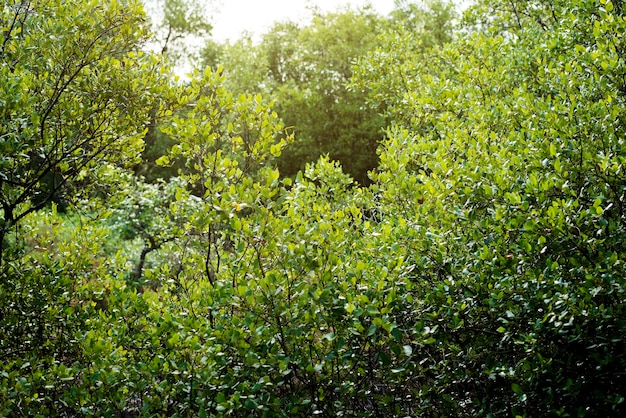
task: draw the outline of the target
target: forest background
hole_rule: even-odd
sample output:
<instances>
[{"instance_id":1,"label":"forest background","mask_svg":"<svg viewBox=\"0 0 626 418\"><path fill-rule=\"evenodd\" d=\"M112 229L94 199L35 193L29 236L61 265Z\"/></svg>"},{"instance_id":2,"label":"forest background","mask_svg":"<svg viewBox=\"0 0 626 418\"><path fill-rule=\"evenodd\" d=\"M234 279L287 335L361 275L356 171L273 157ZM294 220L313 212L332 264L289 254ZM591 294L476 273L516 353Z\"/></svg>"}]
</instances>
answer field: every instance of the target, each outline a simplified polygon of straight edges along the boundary
<instances>
[{"instance_id":1,"label":"forest background","mask_svg":"<svg viewBox=\"0 0 626 418\"><path fill-rule=\"evenodd\" d=\"M144 6L158 9L148 17L143 4L133 0L9 0L0 8L0 416L622 416L626 411L626 319L625 314L626 162L626 14L622 0L477 0L461 13L447 1L397 2L393 12L383 17L367 7L315 13L307 23L279 22L258 40L212 41L210 19L190 0L156 0ZM186 58L198 69L181 80L171 68ZM185 48L192 38L203 41L196 54Z\"/></svg>"}]
</instances>

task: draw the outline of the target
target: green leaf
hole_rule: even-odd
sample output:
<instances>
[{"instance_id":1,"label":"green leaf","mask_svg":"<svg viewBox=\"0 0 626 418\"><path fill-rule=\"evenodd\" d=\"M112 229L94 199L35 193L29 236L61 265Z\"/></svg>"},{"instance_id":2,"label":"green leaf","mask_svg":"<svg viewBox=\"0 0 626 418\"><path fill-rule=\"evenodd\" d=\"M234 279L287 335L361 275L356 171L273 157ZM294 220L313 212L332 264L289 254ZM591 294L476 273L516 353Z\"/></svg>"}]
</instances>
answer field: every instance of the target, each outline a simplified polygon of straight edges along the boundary
<instances>
[{"instance_id":1,"label":"green leaf","mask_svg":"<svg viewBox=\"0 0 626 418\"><path fill-rule=\"evenodd\" d=\"M242 223L239 217L237 216L233 216L230 221L231 227L236 231L241 231L242 227Z\"/></svg>"},{"instance_id":2,"label":"green leaf","mask_svg":"<svg viewBox=\"0 0 626 418\"><path fill-rule=\"evenodd\" d=\"M605 10L606 8L607 13L611 13L614 9L614 7L612 1L607 1L605 5Z\"/></svg>"},{"instance_id":3,"label":"green leaf","mask_svg":"<svg viewBox=\"0 0 626 418\"><path fill-rule=\"evenodd\" d=\"M375 325L371 325L368 329L367 332L367 336L373 336L377 330L379 328Z\"/></svg>"},{"instance_id":4,"label":"green leaf","mask_svg":"<svg viewBox=\"0 0 626 418\"><path fill-rule=\"evenodd\" d=\"M155 163L160 166L169 166L170 164L170 160L168 156L167 155L163 155L156 160Z\"/></svg>"}]
</instances>

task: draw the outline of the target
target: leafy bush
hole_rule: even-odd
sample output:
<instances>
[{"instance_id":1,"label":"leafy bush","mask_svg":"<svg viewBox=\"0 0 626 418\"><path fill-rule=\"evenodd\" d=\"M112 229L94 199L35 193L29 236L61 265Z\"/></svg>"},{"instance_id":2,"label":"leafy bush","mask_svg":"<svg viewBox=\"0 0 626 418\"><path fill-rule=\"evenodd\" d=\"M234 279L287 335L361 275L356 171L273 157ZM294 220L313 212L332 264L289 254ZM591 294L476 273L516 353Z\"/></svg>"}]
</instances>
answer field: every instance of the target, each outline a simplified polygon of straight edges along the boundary
<instances>
[{"instance_id":1,"label":"leafy bush","mask_svg":"<svg viewBox=\"0 0 626 418\"><path fill-rule=\"evenodd\" d=\"M59 214L24 199L14 208L27 214L5 229L0 296L1 353L0 402L1 415L188 416L617 416L625 414L625 225L624 136L625 83L622 35L626 28L621 2L502 2L484 0L466 13L466 34L437 49L402 48L415 40L408 32L386 34L387 55L378 50L358 64L352 84L369 92L372 104L385 110L392 123L379 150L380 163L368 188L358 187L337 163L324 156L291 179L282 179L273 165L288 141L281 122L260 96L234 96L224 88L222 75L208 71L185 85L161 86L180 104L161 124L175 145L158 163L185 162L171 181L148 184L110 164L92 174L106 185L115 177L125 190L93 187L83 213ZM393 66L396 71L380 71L382 65Z\"/></svg>"}]
</instances>

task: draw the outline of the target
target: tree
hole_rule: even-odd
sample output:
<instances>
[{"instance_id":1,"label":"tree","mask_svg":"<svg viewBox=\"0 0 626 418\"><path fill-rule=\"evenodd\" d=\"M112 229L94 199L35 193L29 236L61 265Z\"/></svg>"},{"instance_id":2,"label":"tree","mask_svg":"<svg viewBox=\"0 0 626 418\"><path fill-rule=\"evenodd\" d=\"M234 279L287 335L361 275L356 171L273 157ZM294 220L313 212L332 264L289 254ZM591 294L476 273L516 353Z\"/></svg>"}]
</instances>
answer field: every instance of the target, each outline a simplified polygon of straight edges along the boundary
<instances>
[{"instance_id":1,"label":"tree","mask_svg":"<svg viewBox=\"0 0 626 418\"><path fill-rule=\"evenodd\" d=\"M1 54L2 102L0 201L2 216L0 223L0 265L6 250L6 235L27 216L43 207L77 181L83 181L108 164L127 166L134 164L141 150L150 110L159 109L158 96L159 64L140 50L146 35L144 28L145 17L137 2L115 2L105 5L98 1L76 1L62 3L46 1L33 3L16 1L2 8L2 21L7 23L2 39Z\"/></svg>"},{"instance_id":2,"label":"tree","mask_svg":"<svg viewBox=\"0 0 626 418\"><path fill-rule=\"evenodd\" d=\"M406 238L407 254L414 266L411 276L422 304L416 311L413 340L422 342L423 363L408 374L420 377L419 411L443 415L620 415L623 411L623 373L624 351L623 266L623 144L624 118L623 15L621 4L609 2L510 2L484 1L466 14L468 34L445 47L418 55L391 36L386 56L382 50L361 62L359 71L372 89L372 101L386 100L393 125L381 152L381 165L375 179L383 208L409 224L395 231ZM385 74L379 70L382 61L395 70Z\"/></svg>"},{"instance_id":3,"label":"tree","mask_svg":"<svg viewBox=\"0 0 626 418\"><path fill-rule=\"evenodd\" d=\"M154 36L152 42L156 44L158 52L167 57L175 63L180 63L181 59L184 66L193 63L193 45L201 43L210 33L212 26L210 22L211 18L208 13L210 9L205 3L187 0L143 0L148 14L152 22L152 29Z\"/></svg>"},{"instance_id":4,"label":"tree","mask_svg":"<svg viewBox=\"0 0 626 418\"><path fill-rule=\"evenodd\" d=\"M254 45L250 38L242 39L231 45L224 45L217 54L214 45L205 52L214 64L223 64L228 87L234 91L260 92L273 100L275 109L288 126L293 127L296 139L285 151L279 160L279 169L283 175L292 176L322 155L327 154L332 159L340 161L344 169L363 185L369 184L368 171L377 166L376 148L384 134L383 129L386 123L379 108L365 106L367 99L367 89L356 88L350 82L355 61L381 46L378 36L387 31L404 31L420 41L420 49L449 41L451 37L452 6L433 1L429 8L421 8L412 3L402 3L389 18L381 17L368 8L355 10L348 8L335 12L313 11L310 23L302 26L292 22L278 22L262 39L258 45Z\"/></svg>"},{"instance_id":5,"label":"tree","mask_svg":"<svg viewBox=\"0 0 626 418\"><path fill-rule=\"evenodd\" d=\"M409 32L418 37L422 46L428 48L444 44L452 41L454 30L454 23L457 16L457 11L453 3L449 1L433 0L429 0L418 2L420 3L407 0L396 0L394 9L391 13L391 26L398 30L404 30Z\"/></svg>"},{"instance_id":6,"label":"tree","mask_svg":"<svg viewBox=\"0 0 626 418\"><path fill-rule=\"evenodd\" d=\"M379 36L376 47L357 61L350 83L350 89L363 92L370 107L385 116L385 125L410 123L403 117L412 118L412 110L403 110L403 107L410 107L405 98L420 86L427 86L429 81L418 78L423 71L434 65L432 61L440 48L453 39L454 28L453 23L456 17L456 11L451 3L442 1L429 1L419 5L412 2L401 1L396 3L396 8L392 13L387 30Z\"/></svg>"},{"instance_id":7,"label":"tree","mask_svg":"<svg viewBox=\"0 0 626 418\"><path fill-rule=\"evenodd\" d=\"M304 167L305 163L315 161L321 155L328 154L331 159L340 161L345 171L350 174L361 184L369 183L367 172L377 165L375 149L382 135L383 121L379 115L363 106L364 96L360 92L348 90L347 83L351 76L353 61L374 47L376 36L384 22L382 18L366 9L358 11L347 10L343 12L314 15L310 25L302 28L297 35L293 55L287 55L290 51L269 50L268 54L275 64L269 67L276 83L276 109L288 126L293 126L297 140L292 146L287 148L279 163L279 169L286 175L293 175ZM278 63L285 60L284 70Z\"/></svg>"},{"instance_id":8,"label":"tree","mask_svg":"<svg viewBox=\"0 0 626 418\"><path fill-rule=\"evenodd\" d=\"M366 94L373 109L383 109L389 125L370 187L358 187L338 163L325 156L291 178L281 179L274 163L289 140L279 116L260 95L232 94L221 71L206 71L182 85L167 82L145 109L168 114L160 127L175 145L157 163L177 166L177 177L149 185L123 168L126 154L107 153L104 165L79 181L87 192L82 213L61 214L53 203L22 218L10 238L24 250L10 259L0 285L0 414L10 416L52 415L313 416L623 416L625 411L626 319L625 185L626 87L623 34L626 28L621 2L582 0L576 2L483 0L465 15L464 35L426 49L420 37L396 24L381 36L378 48L358 62L352 83ZM292 67L298 60L267 61L278 74L307 77L307 67ZM161 93L171 93L178 106L171 114L157 105ZM78 90L64 103L70 110L85 100ZM241 74L253 86L256 68ZM17 206L20 211L36 205L31 198ZM124 133L131 128L111 115ZM5 162L23 156L2 154Z\"/></svg>"},{"instance_id":9,"label":"tree","mask_svg":"<svg viewBox=\"0 0 626 418\"><path fill-rule=\"evenodd\" d=\"M152 34L147 45L176 70L179 75L183 72L191 72L198 64L198 48L207 40L212 28L211 21L212 1L201 2L185 0L142 0L151 23L150 27ZM163 179L168 179L176 175L176 167L158 167L155 162L160 157L168 152L174 141L162 132L159 125L156 109L148 127L148 131L144 139L145 146L141 156L141 162L134 167L136 173L145 177L148 182L157 182Z\"/></svg>"},{"instance_id":10,"label":"tree","mask_svg":"<svg viewBox=\"0 0 626 418\"><path fill-rule=\"evenodd\" d=\"M348 90L346 84L351 75L351 66L354 59L372 48L384 19L367 9L357 10L348 9L335 13L315 13L310 24L302 27L293 22L278 22L263 38L259 45L254 45L250 39L243 39L224 47L218 61L224 68L227 86L234 91L261 93L272 101L277 112L289 127L293 127L296 141L285 150L278 163L282 175L293 176L309 162L315 161L321 154L328 154L334 159L342 161L346 170L361 182L368 183L367 171L376 165L375 145L382 134L382 121L376 113L362 107L362 94Z\"/></svg>"},{"instance_id":11,"label":"tree","mask_svg":"<svg viewBox=\"0 0 626 418\"><path fill-rule=\"evenodd\" d=\"M164 127L164 132L177 140L171 151L157 162L162 165L169 165L178 160L184 162L184 168L179 170L179 177L183 182L176 192L180 212L191 202L191 212L186 213L188 242L202 249L199 255L203 262L206 279L214 283L220 268L224 248L233 245L235 236L241 228L239 217L249 212L241 209L263 206L276 192L274 183L279 176L272 164L290 139L285 133L276 113L264 103L260 95L240 95L236 98L223 87L221 74L207 70L202 76L194 79L187 87L182 99L188 108L173 117ZM198 265L196 252L188 262L192 267Z\"/></svg>"}]
</instances>

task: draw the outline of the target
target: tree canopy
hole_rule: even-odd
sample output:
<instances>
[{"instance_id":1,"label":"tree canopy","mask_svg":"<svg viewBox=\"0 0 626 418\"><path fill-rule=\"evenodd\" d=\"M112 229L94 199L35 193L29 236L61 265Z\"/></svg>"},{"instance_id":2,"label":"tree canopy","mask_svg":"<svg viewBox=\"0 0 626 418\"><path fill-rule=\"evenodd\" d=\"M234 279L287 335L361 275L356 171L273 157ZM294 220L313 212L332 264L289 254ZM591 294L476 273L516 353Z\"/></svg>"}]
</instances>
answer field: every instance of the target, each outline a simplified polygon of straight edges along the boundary
<instances>
[{"instance_id":1,"label":"tree canopy","mask_svg":"<svg viewBox=\"0 0 626 418\"><path fill-rule=\"evenodd\" d=\"M220 45L210 41L204 53L206 65L215 67L221 65L224 70L227 86L234 91L256 94L260 93L273 102L274 109L295 134L295 141L286 148L278 163L282 175L291 177L324 154L342 163L342 168L363 186L371 183L367 173L377 166L376 148L384 135L385 121L378 109L365 106L366 96L362 90L350 88L354 62L377 48L387 32L410 31L419 42L418 50L451 40L452 6L432 1L427 8L408 3L388 17L379 16L369 7L359 9L345 8L332 13L313 10L310 22L304 24L288 21L276 23L257 44L248 36L232 44Z\"/></svg>"},{"instance_id":2,"label":"tree canopy","mask_svg":"<svg viewBox=\"0 0 626 418\"><path fill-rule=\"evenodd\" d=\"M0 239L0 416L514 416L623 416L626 409L625 208L626 66L624 59L626 20L622 1L477 0L457 19L448 4L399 2L393 14L383 18L366 9L316 15L309 25L277 24L258 44L248 39L206 50L207 68L183 82L176 78L160 54L144 52L148 31L142 5L133 1L43 0L7 3L1 8L0 69ZM371 172L357 170L365 134L382 129ZM308 146L305 168L284 174L280 168ZM316 135L335 131L332 141L313 147ZM147 158L144 146L167 140Z\"/></svg>"}]
</instances>

